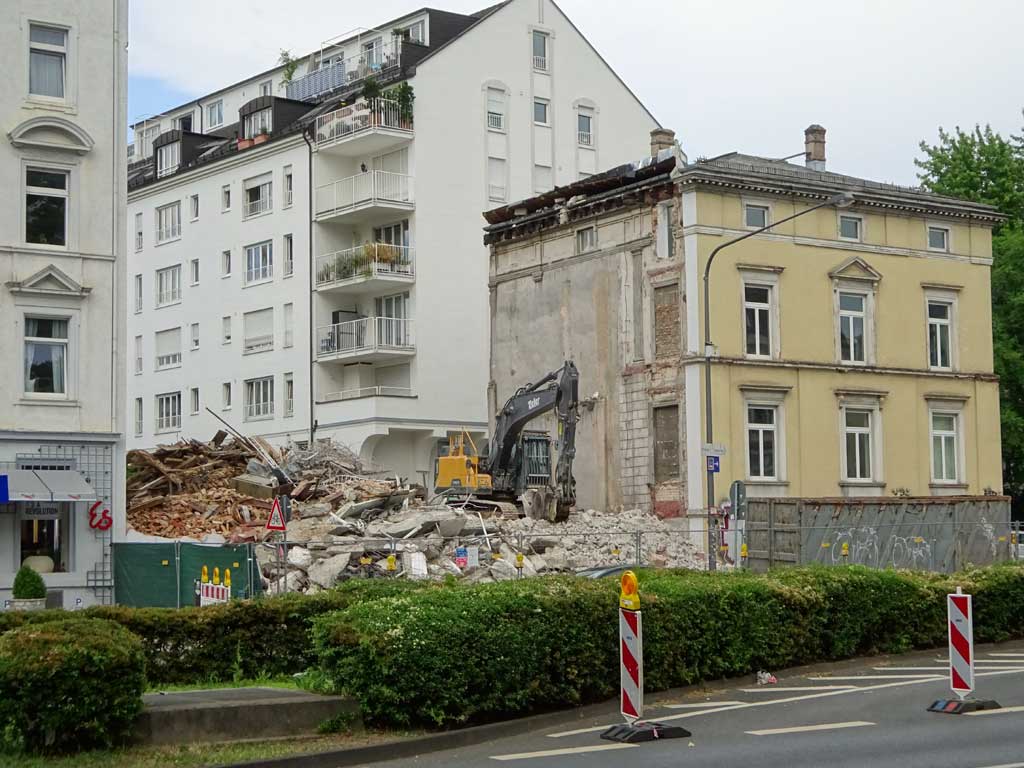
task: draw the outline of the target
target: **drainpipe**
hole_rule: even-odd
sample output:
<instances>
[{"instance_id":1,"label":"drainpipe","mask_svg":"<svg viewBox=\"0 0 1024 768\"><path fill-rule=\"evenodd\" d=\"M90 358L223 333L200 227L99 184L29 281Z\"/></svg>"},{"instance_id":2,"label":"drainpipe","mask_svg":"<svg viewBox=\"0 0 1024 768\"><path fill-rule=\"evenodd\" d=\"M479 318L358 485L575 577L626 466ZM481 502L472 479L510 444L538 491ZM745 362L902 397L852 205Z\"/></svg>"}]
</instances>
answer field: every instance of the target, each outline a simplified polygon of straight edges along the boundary
<instances>
[{"instance_id":1,"label":"drainpipe","mask_svg":"<svg viewBox=\"0 0 1024 768\"><path fill-rule=\"evenodd\" d=\"M302 134L308 149L308 167L307 171L308 179L307 205L308 233L308 257L307 264L309 275L309 332L307 338L307 346L310 352L308 379L309 379L309 448L313 447L317 425L315 417L314 373L315 367L315 347L314 296L315 260L313 254L313 239L314 229L313 206L313 146L309 136L315 125L314 121Z\"/></svg>"}]
</instances>

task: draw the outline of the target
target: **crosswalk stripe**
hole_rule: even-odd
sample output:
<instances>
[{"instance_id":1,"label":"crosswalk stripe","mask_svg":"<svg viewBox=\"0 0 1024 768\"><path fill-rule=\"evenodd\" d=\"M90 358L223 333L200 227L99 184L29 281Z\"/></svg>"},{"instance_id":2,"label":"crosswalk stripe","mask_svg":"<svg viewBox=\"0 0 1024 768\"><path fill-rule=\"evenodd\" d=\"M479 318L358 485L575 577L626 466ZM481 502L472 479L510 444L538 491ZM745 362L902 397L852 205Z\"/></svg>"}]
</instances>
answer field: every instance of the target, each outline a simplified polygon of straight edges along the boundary
<instances>
[{"instance_id":1,"label":"crosswalk stripe","mask_svg":"<svg viewBox=\"0 0 1024 768\"><path fill-rule=\"evenodd\" d=\"M633 748L638 745L621 743L606 744L564 748L490 756L490 760L509 761L588 753L620 749Z\"/></svg>"},{"instance_id":2,"label":"crosswalk stripe","mask_svg":"<svg viewBox=\"0 0 1024 768\"><path fill-rule=\"evenodd\" d=\"M721 707L738 705L744 703L739 701L724 701L720 702L687 703L675 704L664 704L660 706L670 709L695 709L711 707Z\"/></svg>"},{"instance_id":3,"label":"crosswalk stripe","mask_svg":"<svg viewBox=\"0 0 1024 768\"><path fill-rule=\"evenodd\" d=\"M782 692L805 691L837 690L844 689L856 689L855 685L817 685L815 686L788 686L784 687L768 686L757 688L753 688L739 689L745 693L765 693Z\"/></svg>"},{"instance_id":4,"label":"crosswalk stripe","mask_svg":"<svg viewBox=\"0 0 1024 768\"><path fill-rule=\"evenodd\" d=\"M782 728L748 731L745 732L750 735L761 736L776 735L820 731L841 729L870 726L876 725L875 723L864 721L850 721L846 722L799 726Z\"/></svg>"}]
</instances>

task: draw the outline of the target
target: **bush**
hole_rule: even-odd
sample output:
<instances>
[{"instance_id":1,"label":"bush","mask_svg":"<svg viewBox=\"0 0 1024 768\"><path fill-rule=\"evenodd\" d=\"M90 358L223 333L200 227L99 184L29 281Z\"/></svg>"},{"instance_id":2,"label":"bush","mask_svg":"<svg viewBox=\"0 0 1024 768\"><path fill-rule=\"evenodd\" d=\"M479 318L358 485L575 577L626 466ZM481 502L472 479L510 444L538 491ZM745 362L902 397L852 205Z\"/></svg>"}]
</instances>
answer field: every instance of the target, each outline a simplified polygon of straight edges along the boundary
<instances>
[{"instance_id":1,"label":"bush","mask_svg":"<svg viewBox=\"0 0 1024 768\"><path fill-rule=\"evenodd\" d=\"M47 594L44 581L40 574L28 566L23 565L18 571L14 579L12 592L15 599L45 599Z\"/></svg>"},{"instance_id":2,"label":"bush","mask_svg":"<svg viewBox=\"0 0 1024 768\"><path fill-rule=\"evenodd\" d=\"M75 751L90 748L107 748L126 739L142 706L141 696L145 686L145 661L140 640L123 628L111 622L81 618L66 618L61 620L31 623L0 636L0 735L6 747L46 753Z\"/></svg>"},{"instance_id":3,"label":"bush","mask_svg":"<svg viewBox=\"0 0 1024 768\"><path fill-rule=\"evenodd\" d=\"M616 605L618 586L614 579L594 581L561 577L420 591L353 605L314 619L313 637L323 674L360 700L366 719L387 725L427 724L445 726L592 702L614 695L618 681ZM1002 566L948 576L850 567L789 568L766 575L644 571L640 573L643 614L645 688L654 691L716 678L862 654L941 646L947 641L945 595L960 585L975 596L975 638L979 643L1024 636L1024 567Z\"/></svg>"}]
</instances>

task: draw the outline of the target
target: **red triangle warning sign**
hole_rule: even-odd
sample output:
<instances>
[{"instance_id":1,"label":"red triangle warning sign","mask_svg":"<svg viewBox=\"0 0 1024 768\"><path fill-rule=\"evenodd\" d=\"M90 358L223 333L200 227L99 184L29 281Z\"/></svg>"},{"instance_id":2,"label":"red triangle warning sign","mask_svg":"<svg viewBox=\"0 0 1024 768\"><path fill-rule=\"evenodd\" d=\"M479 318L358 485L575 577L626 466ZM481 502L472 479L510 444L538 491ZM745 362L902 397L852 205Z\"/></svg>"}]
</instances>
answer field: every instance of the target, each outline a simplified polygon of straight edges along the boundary
<instances>
[{"instance_id":1,"label":"red triangle warning sign","mask_svg":"<svg viewBox=\"0 0 1024 768\"><path fill-rule=\"evenodd\" d=\"M279 498L275 498L272 507L270 515L266 524L266 530L283 532L286 531L286 525Z\"/></svg>"}]
</instances>

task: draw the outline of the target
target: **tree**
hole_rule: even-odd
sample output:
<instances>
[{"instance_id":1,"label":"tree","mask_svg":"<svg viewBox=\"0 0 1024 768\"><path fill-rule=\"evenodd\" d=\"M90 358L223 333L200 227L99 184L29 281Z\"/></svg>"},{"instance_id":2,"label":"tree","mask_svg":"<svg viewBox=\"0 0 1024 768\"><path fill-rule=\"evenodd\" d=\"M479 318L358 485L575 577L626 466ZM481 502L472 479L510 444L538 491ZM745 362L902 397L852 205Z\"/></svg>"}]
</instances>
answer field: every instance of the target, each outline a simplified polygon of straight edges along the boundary
<instances>
[{"instance_id":1,"label":"tree","mask_svg":"<svg viewBox=\"0 0 1024 768\"><path fill-rule=\"evenodd\" d=\"M923 141L919 144L925 158L915 160L923 186L933 192L993 205L1009 217L1007 222L997 227L993 234L992 303L995 371L1000 378L1001 424L1004 488L1007 493L1019 498L1024 492L1024 137L1011 135L1007 140L987 125L965 133L957 126L952 134L939 128L939 141L935 146Z\"/></svg>"}]
</instances>

